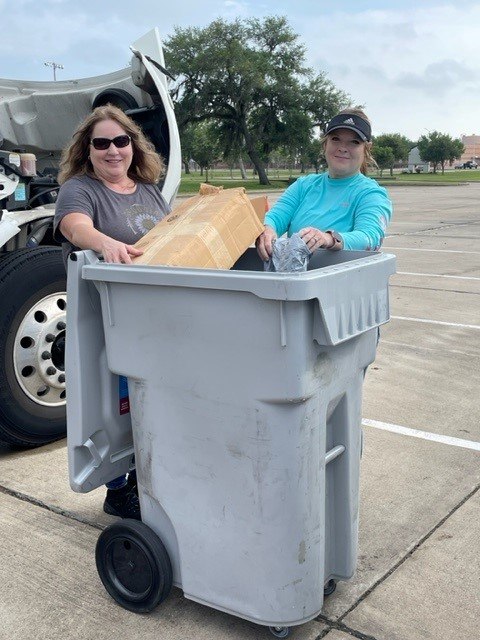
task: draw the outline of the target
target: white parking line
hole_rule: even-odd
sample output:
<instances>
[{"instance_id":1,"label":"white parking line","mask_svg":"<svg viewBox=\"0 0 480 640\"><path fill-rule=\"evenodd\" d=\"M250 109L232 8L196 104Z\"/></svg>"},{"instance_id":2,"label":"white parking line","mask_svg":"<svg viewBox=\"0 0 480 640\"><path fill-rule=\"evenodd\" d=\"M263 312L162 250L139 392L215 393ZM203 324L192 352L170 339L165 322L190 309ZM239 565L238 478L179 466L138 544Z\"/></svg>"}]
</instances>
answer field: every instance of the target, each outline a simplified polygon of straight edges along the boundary
<instances>
[{"instance_id":1,"label":"white parking line","mask_svg":"<svg viewBox=\"0 0 480 640\"><path fill-rule=\"evenodd\" d=\"M415 344L396 341L388 340L382 337L381 342L382 345L387 344L413 350L417 350L435 353L442 351L443 353L447 352L450 354L457 354L461 356L466 356L472 358L478 358L479 354L472 352L467 352L456 349L445 349L445 347L427 347L423 345L416 343Z\"/></svg>"},{"instance_id":2,"label":"white parking line","mask_svg":"<svg viewBox=\"0 0 480 640\"><path fill-rule=\"evenodd\" d=\"M456 323L435 320L419 318L407 317L392 315L389 317L392 319L396 319L423 323L440 325L453 327L475 329L480 330L480 325L475 325Z\"/></svg>"},{"instance_id":3,"label":"white parking line","mask_svg":"<svg viewBox=\"0 0 480 640\"><path fill-rule=\"evenodd\" d=\"M389 250L394 250L417 251L428 252L451 253L455 253L468 254L479 255L480 252L474 251L453 250L439 249L431 249L411 247L404 247L388 246L390 247L382 246L383 250L386 252Z\"/></svg>"},{"instance_id":4,"label":"white parking line","mask_svg":"<svg viewBox=\"0 0 480 640\"><path fill-rule=\"evenodd\" d=\"M442 435L392 424L367 419L363 419L362 424L367 426L399 434L449 445L473 450L480 451L480 442L478 442Z\"/></svg>"},{"instance_id":5,"label":"white parking line","mask_svg":"<svg viewBox=\"0 0 480 640\"><path fill-rule=\"evenodd\" d=\"M480 277L473 277L452 275L448 275L428 273L404 272L399 271L395 273L398 275L417 276L424 277L433 277L446 278L464 280L468 280L479 281Z\"/></svg>"}]
</instances>

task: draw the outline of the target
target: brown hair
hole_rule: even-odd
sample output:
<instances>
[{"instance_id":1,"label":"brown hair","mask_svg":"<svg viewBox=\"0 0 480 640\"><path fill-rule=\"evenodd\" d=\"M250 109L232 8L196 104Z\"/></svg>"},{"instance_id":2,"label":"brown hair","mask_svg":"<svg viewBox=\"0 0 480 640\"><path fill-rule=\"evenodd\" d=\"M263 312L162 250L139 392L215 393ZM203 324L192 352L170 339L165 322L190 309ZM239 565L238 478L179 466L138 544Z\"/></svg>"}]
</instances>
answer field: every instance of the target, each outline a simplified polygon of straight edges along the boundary
<instances>
[{"instance_id":1,"label":"brown hair","mask_svg":"<svg viewBox=\"0 0 480 640\"><path fill-rule=\"evenodd\" d=\"M372 142L362 141L364 145L364 159L360 168L360 172L365 175L367 175L369 167L377 167L377 164L371 152L372 146ZM337 115L355 115L367 121L371 125L370 120L363 110L358 107L350 107L339 111ZM324 134L321 139L321 141L324 151L328 137L328 134Z\"/></svg>"},{"instance_id":2,"label":"brown hair","mask_svg":"<svg viewBox=\"0 0 480 640\"><path fill-rule=\"evenodd\" d=\"M120 109L110 104L95 108L92 112L77 128L73 134L71 143L63 150L60 165L58 180L60 184L75 176L82 175L87 175L98 180L89 157L89 150L93 128L99 122L107 120L114 120L131 138L133 155L132 162L128 170L128 176L136 182L149 183L154 184L158 182L165 169L163 161L156 152L152 143L147 139L138 125Z\"/></svg>"}]
</instances>

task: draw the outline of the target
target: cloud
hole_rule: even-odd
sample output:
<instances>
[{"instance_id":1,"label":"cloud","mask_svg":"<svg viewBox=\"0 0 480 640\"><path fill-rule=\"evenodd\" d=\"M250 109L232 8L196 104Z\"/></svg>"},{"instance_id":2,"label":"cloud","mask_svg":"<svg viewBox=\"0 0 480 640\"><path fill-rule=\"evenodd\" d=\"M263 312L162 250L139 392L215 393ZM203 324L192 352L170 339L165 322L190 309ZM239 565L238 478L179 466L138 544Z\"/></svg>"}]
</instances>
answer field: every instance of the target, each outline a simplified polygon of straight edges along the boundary
<instances>
[{"instance_id":1,"label":"cloud","mask_svg":"<svg viewBox=\"0 0 480 640\"><path fill-rule=\"evenodd\" d=\"M419 90L429 95L434 92L438 95L444 95L464 86L473 85L480 80L480 72L467 65L451 59L448 59L430 64L424 69L423 73L412 73L412 72L401 74L392 82L400 87L410 89Z\"/></svg>"},{"instance_id":2,"label":"cloud","mask_svg":"<svg viewBox=\"0 0 480 640\"><path fill-rule=\"evenodd\" d=\"M58 74L59 79L68 79L101 74L124 67L130 59L131 55L128 47L139 35L134 27L126 25L115 16L109 16L108 29L104 21L79 9L60 13L52 19L52 5L68 4L69 0L49 0L48 5L35 10L35 29L26 24L22 16L17 14L10 16L9 28L2 35L2 54L4 62L10 58L15 60L15 67L21 71L8 77L32 79L32 70L42 68L44 60L54 60L64 65L64 70ZM42 77L37 75L35 79L50 79L51 73L45 69ZM12 65L4 64L4 69L12 70ZM28 44L28 46L19 46L19 42ZM28 4L31 0L23 0L23 4ZM119 31L123 34L120 38Z\"/></svg>"},{"instance_id":3,"label":"cloud","mask_svg":"<svg viewBox=\"0 0 480 640\"><path fill-rule=\"evenodd\" d=\"M204 0L200 3L193 0L186 0L166 6L155 0L118 0L114 3L91 0L44 0L17 0L7 5L6 0L0 0L2 20L2 77L32 79L32 72L42 66L44 59L62 58L61 62L66 67L62 77L78 77L103 73L122 67L130 55L128 47L135 40L156 26L160 28L162 38L173 33L174 26L204 26L220 16L229 20L238 16L243 17L256 12L255 6L240 0ZM35 79L46 79L37 75Z\"/></svg>"},{"instance_id":4,"label":"cloud","mask_svg":"<svg viewBox=\"0 0 480 640\"><path fill-rule=\"evenodd\" d=\"M236 0L227 0L223 3L224 7L221 16L229 20L233 20L239 17L241 18L251 15L250 5L248 3L235 1Z\"/></svg>"},{"instance_id":5,"label":"cloud","mask_svg":"<svg viewBox=\"0 0 480 640\"><path fill-rule=\"evenodd\" d=\"M446 3L426 6L423 2L414 8L404 4L401 8L359 11L339 11L333 8L328 16L320 15L294 19L294 28L302 34L302 40L306 43L311 65L318 70L323 68L337 86L351 95L354 102L364 104L372 118L377 133L399 131L413 138L425 133L425 128L436 129L458 135L465 130L480 129L478 122L471 107L479 91L480 39L477 34L480 21L480 5ZM458 103L470 95L469 108Z\"/></svg>"},{"instance_id":6,"label":"cloud","mask_svg":"<svg viewBox=\"0 0 480 640\"><path fill-rule=\"evenodd\" d=\"M297 0L294 5L286 0L201 0L185 0L175 3L160 3L156 0L118 0L114 3L91 0L19 0L11 2L0 0L2 20L2 75L9 78L51 80L51 70L43 66L45 60L54 60L65 67L57 76L62 79L99 75L124 67L130 59L129 45L156 25L164 38L173 33L174 25L203 27L220 16L228 20L238 17L284 15L307 48L309 65L318 71L325 71L337 87L350 94L355 103L364 104L374 123L374 133L399 131L413 138L425 133L425 128L448 132L452 135L480 130L476 109L480 95L480 39L477 34L480 21L480 2L462 3L440 0L340 0L329 2L318 0Z\"/></svg>"}]
</instances>

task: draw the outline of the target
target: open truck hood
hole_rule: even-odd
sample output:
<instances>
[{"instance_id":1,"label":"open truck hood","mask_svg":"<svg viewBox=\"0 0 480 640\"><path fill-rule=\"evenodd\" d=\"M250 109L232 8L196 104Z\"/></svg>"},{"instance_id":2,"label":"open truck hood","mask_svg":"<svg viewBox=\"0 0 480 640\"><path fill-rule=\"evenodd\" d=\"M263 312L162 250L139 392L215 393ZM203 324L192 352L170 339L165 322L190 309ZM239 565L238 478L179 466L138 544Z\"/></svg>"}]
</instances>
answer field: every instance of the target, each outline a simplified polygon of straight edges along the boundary
<instances>
[{"instance_id":1,"label":"open truck hood","mask_svg":"<svg viewBox=\"0 0 480 640\"><path fill-rule=\"evenodd\" d=\"M179 135L172 102L169 94L162 47L158 29L157 27L129 46L133 54L130 66L118 71L96 77L54 82L43 82L0 79L0 148L7 150L20 150L36 154L37 160L37 170L41 173L58 168L61 152L68 143L74 130L93 108L109 102L118 106L128 113L142 128L166 162L167 168L162 189L166 201L172 201L177 191L181 173L181 161Z\"/></svg>"}]
</instances>

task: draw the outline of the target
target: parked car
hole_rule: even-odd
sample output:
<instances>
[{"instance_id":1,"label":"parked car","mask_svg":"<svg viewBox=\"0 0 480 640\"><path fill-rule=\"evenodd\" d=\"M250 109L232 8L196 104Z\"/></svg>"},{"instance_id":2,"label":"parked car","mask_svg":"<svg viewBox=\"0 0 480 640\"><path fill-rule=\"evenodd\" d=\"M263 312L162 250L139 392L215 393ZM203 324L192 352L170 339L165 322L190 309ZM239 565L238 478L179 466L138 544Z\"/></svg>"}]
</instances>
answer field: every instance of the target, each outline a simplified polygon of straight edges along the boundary
<instances>
[{"instance_id":1,"label":"parked car","mask_svg":"<svg viewBox=\"0 0 480 640\"><path fill-rule=\"evenodd\" d=\"M454 165L455 170L456 169L476 169L478 168L478 164L473 160L462 163L458 163Z\"/></svg>"}]
</instances>

